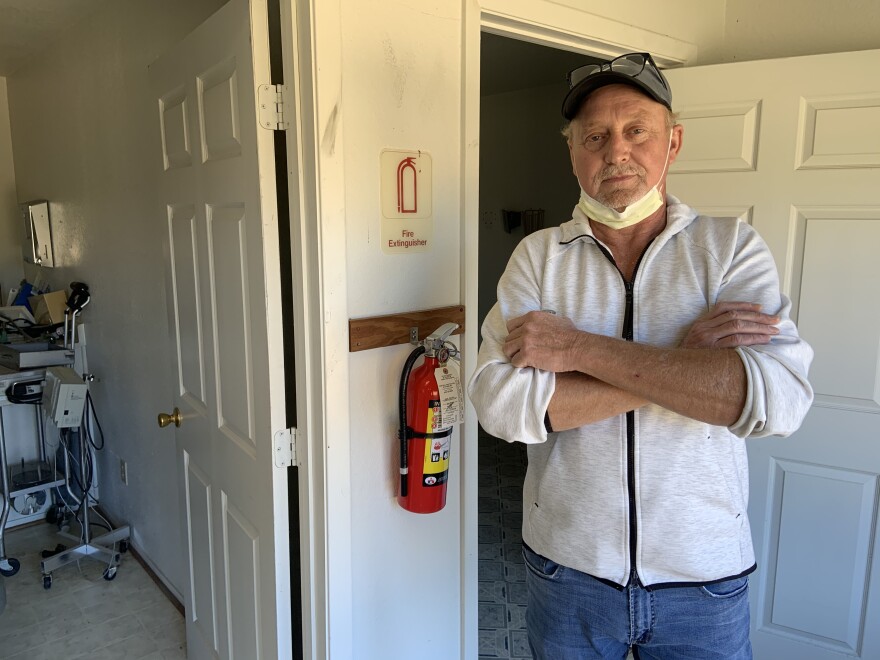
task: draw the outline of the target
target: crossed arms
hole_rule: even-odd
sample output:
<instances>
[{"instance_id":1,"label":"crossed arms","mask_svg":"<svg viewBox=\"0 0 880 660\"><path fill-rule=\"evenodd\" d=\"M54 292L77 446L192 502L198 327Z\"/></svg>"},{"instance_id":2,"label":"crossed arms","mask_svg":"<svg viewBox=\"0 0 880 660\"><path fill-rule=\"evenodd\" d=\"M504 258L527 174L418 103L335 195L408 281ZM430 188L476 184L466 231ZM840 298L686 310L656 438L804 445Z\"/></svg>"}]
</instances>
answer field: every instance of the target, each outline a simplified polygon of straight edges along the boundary
<instances>
[{"instance_id":1,"label":"crossed arms","mask_svg":"<svg viewBox=\"0 0 880 660\"><path fill-rule=\"evenodd\" d=\"M585 425L638 408L650 402L691 418L721 426L731 426L741 415L746 397L746 370L734 347L767 344L778 331L779 317L760 312L760 305L742 302L721 302L693 324L679 348L663 349L577 330L569 319L544 312L532 312L511 320L507 325L509 332L502 350L515 367L532 367L556 373L555 390L547 408L553 430L561 431Z\"/></svg>"}]
</instances>

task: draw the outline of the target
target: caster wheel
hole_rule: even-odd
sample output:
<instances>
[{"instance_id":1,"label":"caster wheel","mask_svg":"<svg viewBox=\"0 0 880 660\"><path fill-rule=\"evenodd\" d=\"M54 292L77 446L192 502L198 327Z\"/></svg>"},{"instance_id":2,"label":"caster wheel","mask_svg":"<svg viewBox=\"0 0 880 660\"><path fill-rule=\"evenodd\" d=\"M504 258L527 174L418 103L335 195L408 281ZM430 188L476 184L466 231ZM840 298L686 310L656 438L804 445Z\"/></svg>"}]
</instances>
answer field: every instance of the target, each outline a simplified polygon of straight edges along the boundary
<instances>
[{"instance_id":1,"label":"caster wheel","mask_svg":"<svg viewBox=\"0 0 880 660\"><path fill-rule=\"evenodd\" d=\"M103 578L108 581L114 580L117 574L117 567L111 567L104 570Z\"/></svg>"},{"instance_id":2,"label":"caster wheel","mask_svg":"<svg viewBox=\"0 0 880 660\"><path fill-rule=\"evenodd\" d=\"M119 552L121 553L125 553L129 550L128 541L126 540L121 540L119 543Z\"/></svg>"},{"instance_id":3,"label":"caster wheel","mask_svg":"<svg viewBox=\"0 0 880 660\"><path fill-rule=\"evenodd\" d=\"M0 560L0 574L6 577L11 577L18 573L20 569L20 561L14 558L9 558L4 560Z\"/></svg>"},{"instance_id":4,"label":"caster wheel","mask_svg":"<svg viewBox=\"0 0 880 660\"><path fill-rule=\"evenodd\" d=\"M50 575L44 575L43 578L43 587L45 590L49 590L51 588L52 584L52 576Z\"/></svg>"}]
</instances>

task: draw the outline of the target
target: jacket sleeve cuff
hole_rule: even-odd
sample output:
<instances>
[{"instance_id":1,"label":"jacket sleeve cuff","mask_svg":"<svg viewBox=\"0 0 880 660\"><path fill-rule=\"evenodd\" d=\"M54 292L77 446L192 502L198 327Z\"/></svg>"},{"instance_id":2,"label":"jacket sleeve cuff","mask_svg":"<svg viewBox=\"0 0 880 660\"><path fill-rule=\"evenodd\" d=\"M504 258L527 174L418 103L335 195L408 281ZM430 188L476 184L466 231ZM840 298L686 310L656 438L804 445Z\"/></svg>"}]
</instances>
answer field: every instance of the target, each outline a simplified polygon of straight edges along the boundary
<instances>
[{"instance_id":1,"label":"jacket sleeve cuff","mask_svg":"<svg viewBox=\"0 0 880 660\"><path fill-rule=\"evenodd\" d=\"M743 362L746 372L747 386L746 399L741 416L728 430L740 437L759 437L773 435L786 436L798 429L813 401L813 391L806 377L806 368L781 355L771 355L753 347L737 347L736 350ZM811 357L811 351L806 349Z\"/></svg>"}]
</instances>

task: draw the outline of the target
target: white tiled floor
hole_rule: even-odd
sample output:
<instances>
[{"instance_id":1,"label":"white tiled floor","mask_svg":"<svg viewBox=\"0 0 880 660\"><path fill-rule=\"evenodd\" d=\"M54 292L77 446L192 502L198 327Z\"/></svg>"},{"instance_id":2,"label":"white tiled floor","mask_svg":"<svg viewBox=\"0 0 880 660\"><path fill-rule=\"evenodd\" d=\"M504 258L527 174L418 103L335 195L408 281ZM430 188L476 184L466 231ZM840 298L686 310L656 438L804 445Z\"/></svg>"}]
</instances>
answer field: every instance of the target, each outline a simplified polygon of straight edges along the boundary
<instances>
[{"instance_id":1,"label":"white tiled floor","mask_svg":"<svg viewBox=\"0 0 880 660\"><path fill-rule=\"evenodd\" d=\"M5 530L6 555L21 561L21 570L14 576L5 579L7 606L0 618L0 658L7 660L35 660L88 658L92 660L181 660L186 658L185 631L183 617L131 554L124 554L115 579L109 582L103 579L104 564L89 559L54 571L51 589L44 590L40 570L41 550L54 548L59 543L72 547L77 543L58 535L56 526L41 523L37 525Z\"/></svg>"}]
</instances>

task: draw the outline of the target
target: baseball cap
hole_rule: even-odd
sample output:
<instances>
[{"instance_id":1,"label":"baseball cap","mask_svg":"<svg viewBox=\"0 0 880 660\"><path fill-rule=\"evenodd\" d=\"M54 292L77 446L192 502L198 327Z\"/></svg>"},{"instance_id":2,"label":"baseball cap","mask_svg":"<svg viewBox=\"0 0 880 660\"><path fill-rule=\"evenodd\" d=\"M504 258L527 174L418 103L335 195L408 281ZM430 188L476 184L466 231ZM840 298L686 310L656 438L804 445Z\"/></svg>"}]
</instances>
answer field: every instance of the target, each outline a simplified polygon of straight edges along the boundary
<instances>
[{"instance_id":1,"label":"baseball cap","mask_svg":"<svg viewBox=\"0 0 880 660\"><path fill-rule=\"evenodd\" d=\"M671 91L665 78L659 70L649 53L628 53L620 56L610 61L599 64L588 64L575 69L568 73L567 77L570 89L563 102L562 113L565 119L570 120L575 117L587 96L601 86L612 84L628 84L636 87L655 100L671 110Z\"/></svg>"}]
</instances>

